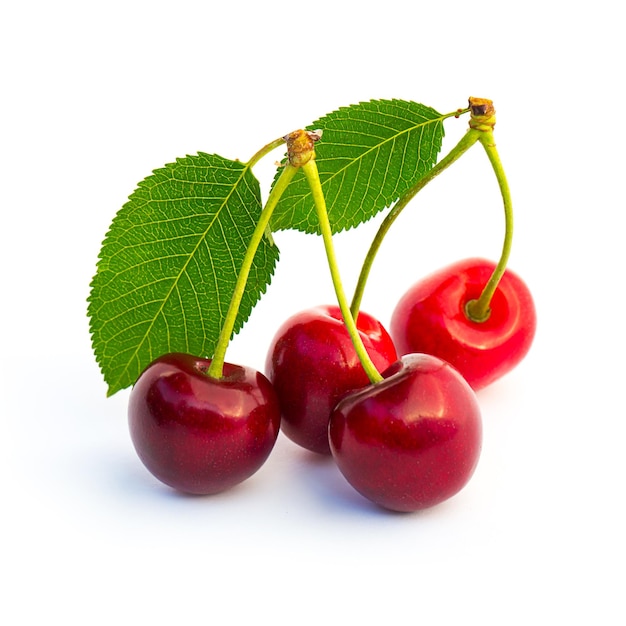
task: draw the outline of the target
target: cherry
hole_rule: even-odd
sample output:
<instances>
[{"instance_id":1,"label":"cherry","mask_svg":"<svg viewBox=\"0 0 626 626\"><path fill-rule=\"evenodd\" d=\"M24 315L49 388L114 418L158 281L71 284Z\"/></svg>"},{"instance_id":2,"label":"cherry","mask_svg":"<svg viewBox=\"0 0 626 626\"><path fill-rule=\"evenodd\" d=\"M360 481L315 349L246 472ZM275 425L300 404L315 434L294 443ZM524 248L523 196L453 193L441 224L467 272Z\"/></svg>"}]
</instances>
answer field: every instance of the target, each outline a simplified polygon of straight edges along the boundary
<instances>
[{"instance_id":1,"label":"cherry","mask_svg":"<svg viewBox=\"0 0 626 626\"><path fill-rule=\"evenodd\" d=\"M327 431L330 414L337 401L349 392L368 385L370 381L361 364L343 320L340 308L335 305L321 305L298 313L284 322L274 337L267 354L265 372L273 384L279 399L282 417L281 428L292 441L309 450L322 454L330 454ZM357 328L366 350L378 370L382 371L397 359L397 354L391 338L381 323L366 313L360 312L356 322Z\"/></svg>"},{"instance_id":2,"label":"cherry","mask_svg":"<svg viewBox=\"0 0 626 626\"><path fill-rule=\"evenodd\" d=\"M265 376L251 368L225 363L222 377L218 379L207 375L211 360L180 353L171 353L156 359L141 374L130 394L128 415L131 438L140 459L151 473L164 483L178 490L194 494L212 494L228 489L248 478L262 466L273 448L279 431L280 412L275 392Z\"/></svg>"},{"instance_id":3,"label":"cherry","mask_svg":"<svg viewBox=\"0 0 626 626\"><path fill-rule=\"evenodd\" d=\"M352 393L341 400L332 413L329 425L329 437L332 454L340 471L351 485L364 496L382 507L396 511L409 512L433 506L453 496L465 486L475 470L480 454L482 439L482 423L478 404L473 390L458 372L448 363L430 355L412 354L404 356L382 373L383 381Z\"/></svg>"},{"instance_id":4,"label":"cherry","mask_svg":"<svg viewBox=\"0 0 626 626\"><path fill-rule=\"evenodd\" d=\"M453 264L434 273L411 287L398 302L391 319L390 332L400 354L419 352L435 355L451 363L466 379L475 390L483 388L513 369L527 353L532 343L536 328L536 313L534 303L528 287L516 274L507 269L500 280L491 299L487 318L483 321L473 321L467 309L469 302L477 300L495 268L495 263L481 259L468 259Z\"/></svg>"}]
</instances>

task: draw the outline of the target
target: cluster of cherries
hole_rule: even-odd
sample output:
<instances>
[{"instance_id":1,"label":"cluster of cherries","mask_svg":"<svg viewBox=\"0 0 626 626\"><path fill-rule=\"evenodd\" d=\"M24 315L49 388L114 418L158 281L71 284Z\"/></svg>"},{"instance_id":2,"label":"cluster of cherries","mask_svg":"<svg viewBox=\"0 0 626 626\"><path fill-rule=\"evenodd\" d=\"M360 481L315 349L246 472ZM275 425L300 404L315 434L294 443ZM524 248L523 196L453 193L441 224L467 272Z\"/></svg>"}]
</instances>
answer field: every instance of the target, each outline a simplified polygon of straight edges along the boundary
<instances>
[{"instance_id":1,"label":"cluster of cherries","mask_svg":"<svg viewBox=\"0 0 626 626\"><path fill-rule=\"evenodd\" d=\"M226 490L253 475L269 457L280 430L296 444L315 453L332 456L343 476L357 491L376 504L394 511L413 511L437 505L460 491L470 479L479 461L482 439L481 413L475 392L508 373L527 354L535 334L536 316L533 300L525 282L506 268L490 292L489 306L478 319L471 309L494 276L497 264L481 259L468 259L449 266L414 284L399 301L391 317L389 332L372 316L360 310L353 319L361 342L380 377L374 382L368 376L346 325L345 312L337 305L324 305L292 315L278 330L269 347L264 374L247 367L225 363L220 378L209 375L211 359L179 353L164 354L145 369L132 389L129 405L129 424L132 441L141 460L154 476L175 489L194 494L211 494Z\"/></svg>"}]
</instances>

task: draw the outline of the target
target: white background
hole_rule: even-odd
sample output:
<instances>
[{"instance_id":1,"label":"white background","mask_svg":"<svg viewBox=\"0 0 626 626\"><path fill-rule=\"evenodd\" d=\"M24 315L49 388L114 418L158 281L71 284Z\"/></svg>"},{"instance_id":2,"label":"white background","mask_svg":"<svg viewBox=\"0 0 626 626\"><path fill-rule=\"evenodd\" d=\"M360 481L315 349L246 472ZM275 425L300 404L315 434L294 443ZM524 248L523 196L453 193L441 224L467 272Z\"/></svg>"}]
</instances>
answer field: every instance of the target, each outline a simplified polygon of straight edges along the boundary
<instances>
[{"instance_id":1,"label":"white background","mask_svg":"<svg viewBox=\"0 0 626 626\"><path fill-rule=\"evenodd\" d=\"M2 477L0 547L3 624L27 624L420 624L625 624L624 457L624 212L623 30L617 2L528 1L520 3L318 2L313 3L75 2L6 2L0 12L0 168L2 307L0 473ZM329 462L312 457L281 436L267 464L249 481L228 493L204 499L180 496L156 482L140 464L130 444L126 422L127 391L109 398L91 351L85 302L101 242L113 217L140 180L162 164L199 150L247 160L263 144L341 106L375 98L413 99L447 113L465 105L469 95L494 99L498 115L496 138L513 193L517 224L511 263L535 293L539 322L535 345L517 370L479 394L485 431L482 459L472 481L458 496L427 512L405 515L384 513L355 494ZM502 236L501 202L484 153L477 146L415 199L382 246L362 307L387 323L395 302L409 285L429 271L472 254L497 258ZM291 313L334 298L319 239L298 234L277 233L282 258L269 291L231 347L227 358L261 369L273 330ZM349 293L376 222L335 238L344 279ZM467 118L447 120L444 153L465 133ZM273 169L271 157L255 170L266 191Z\"/></svg>"}]
</instances>

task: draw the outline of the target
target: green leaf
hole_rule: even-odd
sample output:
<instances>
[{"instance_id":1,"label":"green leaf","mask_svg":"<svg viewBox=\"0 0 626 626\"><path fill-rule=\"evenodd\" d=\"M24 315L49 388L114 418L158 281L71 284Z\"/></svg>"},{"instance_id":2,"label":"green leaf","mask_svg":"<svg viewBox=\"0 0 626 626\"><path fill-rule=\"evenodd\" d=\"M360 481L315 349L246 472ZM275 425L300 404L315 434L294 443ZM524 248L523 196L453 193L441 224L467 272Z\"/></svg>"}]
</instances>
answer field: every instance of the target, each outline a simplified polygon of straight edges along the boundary
<instances>
[{"instance_id":1,"label":"green leaf","mask_svg":"<svg viewBox=\"0 0 626 626\"><path fill-rule=\"evenodd\" d=\"M103 243L95 276L91 284L88 311L94 351L111 395L135 382L141 372L152 360L167 352L181 351L200 356L212 356L232 295L238 272L262 208L259 183L247 165L215 155L200 153L186 157L155 171L141 183L115 217ZM256 254L235 326L234 332L238 332L270 282L278 257L278 249L265 237Z\"/></svg>"},{"instance_id":2,"label":"green leaf","mask_svg":"<svg viewBox=\"0 0 626 626\"><path fill-rule=\"evenodd\" d=\"M322 139L316 146L316 162L333 232L351 228L369 219L381 210L391 205L403 193L434 166L442 144L444 115L419 103L395 100L375 100L341 108L319 119L306 129L323 129ZM304 176L300 171L281 198L272 217L271 230L294 229L310 233L319 233L315 209L311 193Z\"/></svg>"}]
</instances>

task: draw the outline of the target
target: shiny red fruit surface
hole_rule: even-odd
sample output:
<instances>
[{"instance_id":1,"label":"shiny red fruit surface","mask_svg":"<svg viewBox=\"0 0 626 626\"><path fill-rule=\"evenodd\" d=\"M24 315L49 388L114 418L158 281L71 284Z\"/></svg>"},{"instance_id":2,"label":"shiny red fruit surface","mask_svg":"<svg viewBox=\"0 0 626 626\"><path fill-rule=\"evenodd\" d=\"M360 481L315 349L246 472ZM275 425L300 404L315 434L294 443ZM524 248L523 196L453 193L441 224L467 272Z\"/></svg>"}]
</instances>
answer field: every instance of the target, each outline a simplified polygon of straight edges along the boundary
<instances>
[{"instance_id":1,"label":"shiny red fruit surface","mask_svg":"<svg viewBox=\"0 0 626 626\"><path fill-rule=\"evenodd\" d=\"M536 330L536 309L528 286L514 273L507 270L500 281L490 304L491 314L485 322L471 321L466 314L465 307L468 301L479 298L495 267L495 263L481 259L466 259L440 270L412 286L399 301L392 315L390 326L390 333L400 354L420 352L435 355L451 363L466 379L475 390L485 387L511 370L524 358L531 346Z\"/></svg>"},{"instance_id":2,"label":"shiny red fruit surface","mask_svg":"<svg viewBox=\"0 0 626 626\"><path fill-rule=\"evenodd\" d=\"M281 428L292 441L309 450L323 454L330 454L327 431L330 414L338 400L349 392L369 384L369 380L362 367L344 323L338 306L322 305L298 313L287 320L278 330L271 344L267 355L265 372L273 384L279 399L282 417ZM357 320L357 327L366 349L377 369L381 372L397 359L396 350L386 329L375 318L361 311Z\"/></svg>"},{"instance_id":3,"label":"shiny red fruit surface","mask_svg":"<svg viewBox=\"0 0 626 626\"><path fill-rule=\"evenodd\" d=\"M128 416L131 439L142 462L153 475L164 483L178 490L194 494L212 494L228 489L248 478L262 466L273 448L279 431L280 415L278 401L271 384L264 375L249 368L225 363L222 378L216 379L206 375L211 360L173 352L159 358L146 368L137 381L130 394Z\"/></svg>"},{"instance_id":4,"label":"shiny red fruit surface","mask_svg":"<svg viewBox=\"0 0 626 626\"><path fill-rule=\"evenodd\" d=\"M468 483L478 463L482 442L482 420L474 391L458 372L446 362L430 355L413 354L404 356L383 373L384 380L353 393L341 400L332 413L329 426L329 437L333 456L342 474L355 489L374 503L394 511L409 512L431 507L455 495Z\"/></svg>"}]
</instances>

